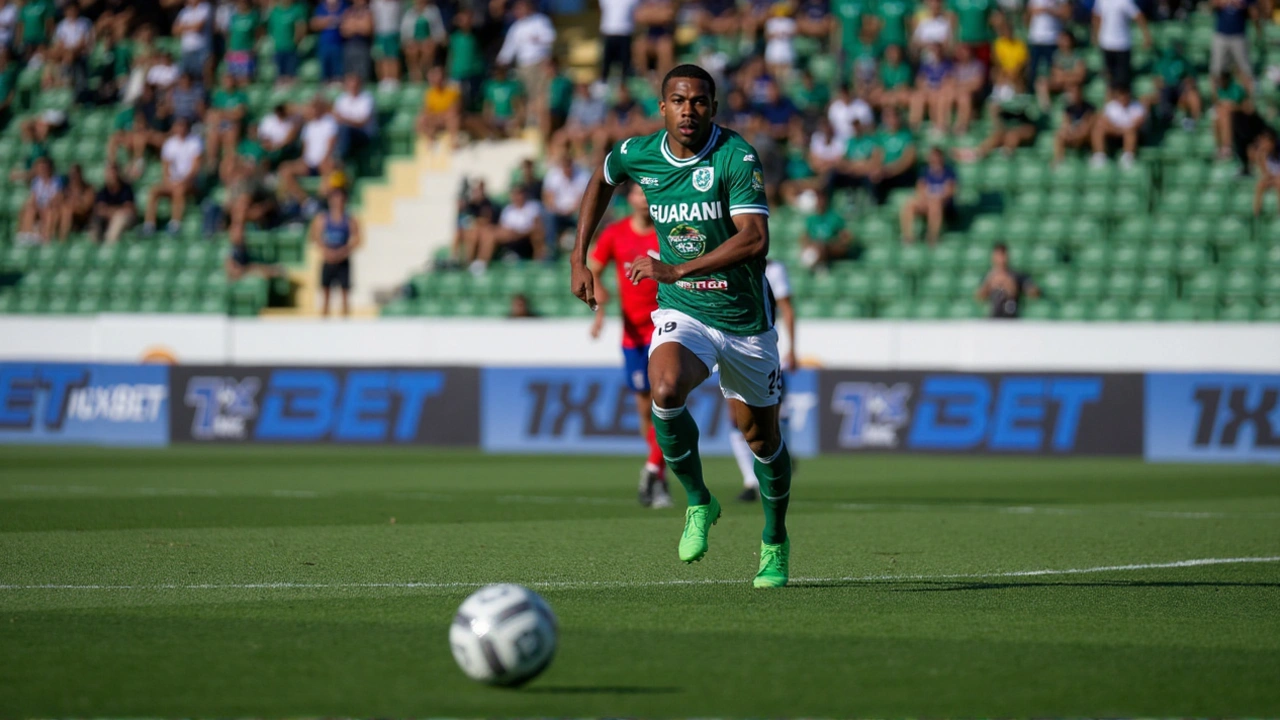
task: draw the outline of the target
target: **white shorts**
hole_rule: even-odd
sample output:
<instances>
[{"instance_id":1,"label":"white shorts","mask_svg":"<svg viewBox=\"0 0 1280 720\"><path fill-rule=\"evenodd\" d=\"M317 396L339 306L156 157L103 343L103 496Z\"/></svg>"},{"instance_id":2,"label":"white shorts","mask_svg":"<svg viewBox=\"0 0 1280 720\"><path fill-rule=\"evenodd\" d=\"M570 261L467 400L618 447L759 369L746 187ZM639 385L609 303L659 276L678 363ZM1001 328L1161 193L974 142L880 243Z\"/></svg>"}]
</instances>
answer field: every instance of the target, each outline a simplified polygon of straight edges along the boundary
<instances>
[{"instance_id":1,"label":"white shorts","mask_svg":"<svg viewBox=\"0 0 1280 720\"><path fill-rule=\"evenodd\" d=\"M708 326L684 313L669 309L659 309L651 315L655 327L650 346L650 357L656 348L666 343L676 343L688 349L704 363L711 373L719 369L721 389L724 397L740 401L753 407L769 407L779 403L782 395L782 376L776 328L753 336L733 335Z\"/></svg>"}]
</instances>

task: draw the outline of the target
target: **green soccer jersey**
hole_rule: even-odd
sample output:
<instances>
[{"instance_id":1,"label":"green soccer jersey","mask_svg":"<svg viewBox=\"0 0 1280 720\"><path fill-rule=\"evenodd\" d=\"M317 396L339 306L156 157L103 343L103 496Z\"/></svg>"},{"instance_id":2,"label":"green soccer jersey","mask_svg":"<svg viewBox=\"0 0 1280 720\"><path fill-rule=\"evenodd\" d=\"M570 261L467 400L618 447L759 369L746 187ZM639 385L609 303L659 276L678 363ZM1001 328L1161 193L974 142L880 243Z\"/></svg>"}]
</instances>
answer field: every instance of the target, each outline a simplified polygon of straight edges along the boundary
<instances>
[{"instance_id":1,"label":"green soccer jersey","mask_svg":"<svg viewBox=\"0 0 1280 720\"><path fill-rule=\"evenodd\" d=\"M989 17L991 9L991 0L952 0L951 5L956 15L958 23L958 38L960 42L970 44L982 44L990 41Z\"/></svg>"},{"instance_id":2,"label":"green soccer jersey","mask_svg":"<svg viewBox=\"0 0 1280 720\"><path fill-rule=\"evenodd\" d=\"M251 9L247 12L234 11L229 18L227 42L227 49L236 52L249 52L253 50L255 36L260 20L259 12L255 9Z\"/></svg>"},{"instance_id":3,"label":"green soccer jersey","mask_svg":"<svg viewBox=\"0 0 1280 720\"><path fill-rule=\"evenodd\" d=\"M51 3L44 0L29 0L19 11L22 27L21 43L30 48L45 44L48 39L48 30L47 21L54 14L54 9Z\"/></svg>"},{"instance_id":4,"label":"green soccer jersey","mask_svg":"<svg viewBox=\"0 0 1280 720\"><path fill-rule=\"evenodd\" d=\"M267 16L267 29L272 41L275 52L291 52L297 49L296 34L296 27L298 22L305 22L307 18L307 10L302 4L297 2L286 5L282 4L272 7Z\"/></svg>"},{"instance_id":5,"label":"green soccer jersey","mask_svg":"<svg viewBox=\"0 0 1280 720\"><path fill-rule=\"evenodd\" d=\"M913 3L909 0L881 0L877 7L876 12L884 23L879 39L884 46L893 45L906 46L908 38L907 31L907 20L913 9Z\"/></svg>"},{"instance_id":6,"label":"green soccer jersey","mask_svg":"<svg viewBox=\"0 0 1280 720\"><path fill-rule=\"evenodd\" d=\"M706 146L694 156L681 161L669 150L666 131L628 139L616 144L604 161L604 178L612 186L631 179L644 190L660 241L660 256L663 263L676 265L713 251L738 232L731 217L742 214L769 214L761 164L753 147L735 132L714 124ZM759 259L732 269L659 286L659 307L680 311L710 326L734 335L756 335L772 328L772 305L764 276L765 260Z\"/></svg>"}]
</instances>

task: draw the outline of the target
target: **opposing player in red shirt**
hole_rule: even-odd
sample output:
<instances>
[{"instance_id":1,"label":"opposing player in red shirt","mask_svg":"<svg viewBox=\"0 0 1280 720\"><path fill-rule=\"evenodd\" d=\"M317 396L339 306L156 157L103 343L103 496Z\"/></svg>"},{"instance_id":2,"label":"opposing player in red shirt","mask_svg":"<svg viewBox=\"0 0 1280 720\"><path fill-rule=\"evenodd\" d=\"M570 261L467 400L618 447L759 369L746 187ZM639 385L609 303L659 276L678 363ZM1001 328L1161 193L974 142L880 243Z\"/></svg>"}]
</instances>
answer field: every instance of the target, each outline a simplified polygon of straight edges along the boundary
<instances>
[{"instance_id":1,"label":"opposing player in red shirt","mask_svg":"<svg viewBox=\"0 0 1280 720\"><path fill-rule=\"evenodd\" d=\"M634 393L641 434L648 440L649 454L640 478L638 497L642 505L658 508L671 507L671 501L665 477L665 461L655 436L651 418L651 399L648 375L648 352L654 328L650 315L658 308L658 284L649 278L634 285L630 279L632 261L659 250L658 239L643 190L633 183L626 197L631 211L629 217L609 225L601 232L587 265L595 276L595 296L598 306L591 330L592 338L598 337L604 323L604 309L610 297L600 276L606 266L612 261L616 268L623 323L622 349L627 384Z\"/></svg>"}]
</instances>

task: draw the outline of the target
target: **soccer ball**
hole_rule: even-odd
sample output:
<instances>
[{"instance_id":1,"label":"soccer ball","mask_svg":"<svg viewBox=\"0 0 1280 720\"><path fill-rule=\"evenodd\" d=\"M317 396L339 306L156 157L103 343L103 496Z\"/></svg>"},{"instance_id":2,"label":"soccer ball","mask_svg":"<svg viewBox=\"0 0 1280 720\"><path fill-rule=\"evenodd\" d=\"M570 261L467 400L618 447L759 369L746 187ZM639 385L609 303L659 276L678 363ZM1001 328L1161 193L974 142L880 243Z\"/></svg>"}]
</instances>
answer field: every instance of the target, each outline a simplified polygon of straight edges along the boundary
<instances>
[{"instance_id":1,"label":"soccer ball","mask_svg":"<svg viewBox=\"0 0 1280 720\"><path fill-rule=\"evenodd\" d=\"M512 584L493 584L480 589L467 598L458 609L450 629L449 638L454 659L465 674L478 682L507 687L517 687L532 679L548 667L552 660L557 646L558 624L556 617L544 599L527 588Z\"/></svg>"}]
</instances>

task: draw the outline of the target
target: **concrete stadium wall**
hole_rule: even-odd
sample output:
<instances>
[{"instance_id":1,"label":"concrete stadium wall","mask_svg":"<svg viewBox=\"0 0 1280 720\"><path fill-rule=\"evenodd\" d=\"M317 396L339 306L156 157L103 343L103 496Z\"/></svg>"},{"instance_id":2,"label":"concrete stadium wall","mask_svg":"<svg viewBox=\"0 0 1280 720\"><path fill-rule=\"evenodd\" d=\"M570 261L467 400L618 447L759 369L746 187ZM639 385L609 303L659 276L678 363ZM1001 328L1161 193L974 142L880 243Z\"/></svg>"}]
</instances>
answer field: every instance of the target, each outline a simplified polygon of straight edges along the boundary
<instances>
[{"instance_id":1,"label":"concrete stadium wall","mask_svg":"<svg viewBox=\"0 0 1280 720\"><path fill-rule=\"evenodd\" d=\"M104 315L87 317L13 316L0 318L0 360L123 362L168 359L185 364L216 364L564 366L596 366L617 364L620 324L612 320L599 340L589 339L585 320L529 320L395 319L336 321L226 318L218 316ZM800 360L803 365L841 369L1008 371L1199 371L1280 372L1280 326L1261 324L1142 324L995 322L801 321L799 329Z\"/></svg>"}]
</instances>

